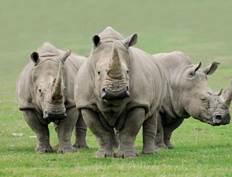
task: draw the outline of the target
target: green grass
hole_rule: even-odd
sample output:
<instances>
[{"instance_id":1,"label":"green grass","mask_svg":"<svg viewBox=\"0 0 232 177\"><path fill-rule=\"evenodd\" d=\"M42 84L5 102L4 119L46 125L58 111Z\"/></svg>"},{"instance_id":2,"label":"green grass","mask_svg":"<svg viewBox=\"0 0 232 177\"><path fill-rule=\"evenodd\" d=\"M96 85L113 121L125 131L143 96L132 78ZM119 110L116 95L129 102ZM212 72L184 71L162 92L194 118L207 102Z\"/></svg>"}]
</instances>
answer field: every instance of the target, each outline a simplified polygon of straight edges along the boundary
<instances>
[{"instance_id":1,"label":"green grass","mask_svg":"<svg viewBox=\"0 0 232 177\"><path fill-rule=\"evenodd\" d=\"M136 0L127 1L119 0L115 1L109 0L93 1L89 0L77 1L72 0L66 1L45 0L35 1L23 0L19 1L9 0L0 0L0 20L1 24L0 31L0 109L0 176L105 176L139 176L184 176L188 177L195 176L232 176L232 141L231 137L232 131L231 125L216 127L212 127L191 119L187 120L174 134L173 139L176 148L172 150L164 150L155 155L138 157L133 159L116 159L112 158L102 159L96 159L94 154L97 147L93 134L88 133L88 143L91 148L72 154L35 154L34 149L36 141L31 130L27 126L18 110L15 95L15 83L20 72L27 61L29 54L45 41L49 41L62 48L70 48L77 53L85 55L91 50L91 36L109 25L126 35L137 32L139 37L137 46L151 53L179 50L186 52L192 57L194 63L201 61L205 65L214 60L221 62L220 68L209 80L210 86L214 89L225 87L228 81L232 76L232 32L231 14L232 2L224 0L198 0L194 1L182 0L172 1L150 0L142 1ZM141 133L136 140L136 148L140 151L142 146ZM57 142L57 138L51 125L51 140L54 146ZM23 137L14 137L11 133L23 133Z\"/></svg>"}]
</instances>

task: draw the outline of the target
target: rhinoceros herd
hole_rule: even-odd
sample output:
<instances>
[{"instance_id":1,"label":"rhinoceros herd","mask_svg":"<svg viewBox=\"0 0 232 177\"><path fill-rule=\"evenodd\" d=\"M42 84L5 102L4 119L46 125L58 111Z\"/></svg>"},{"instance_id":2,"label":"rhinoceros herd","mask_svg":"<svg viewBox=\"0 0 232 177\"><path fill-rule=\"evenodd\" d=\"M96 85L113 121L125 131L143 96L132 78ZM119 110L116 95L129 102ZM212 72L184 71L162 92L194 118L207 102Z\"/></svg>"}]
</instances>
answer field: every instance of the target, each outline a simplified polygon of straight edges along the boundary
<instances>
[{"instance_id":1,"label":"rhinoceros herd","mask_svg":"<svg viewBox=\"0 0 232 177\"><path fill-rule=\"evenodd\" d=\"M232 81L224 91L216 92L210 90L208 86L207 77L215 72L219 63L214 62L204 68L200 64L192 64L190 58L182 52L163 53L152 55L134 47L137 41L137 33L125 38L109 26L97 35L93 36L93 49L88 57L78 56L69 50L65 51L57 48L49 43L45 43L35 52L31 54L29 63L24 67L17 84L17 94L19 106L29 127L35 132L38 142L36 151L41 153L54 151L50 145L48 124L53 122L57 133L59 143L57 151L61 153L73 152L78 148L87 148L86 137L87 126L92 132L98 141L99 149L96 153L97 158L110 156L119 157L133 157L137 155L134 146L134 142L141 127L143 127L143 146L142 153L147 154L152 153L160 148L172 148L170 141L172 133L189 116L211 125L224 125L230 122L229 108L232 98ZM74 145L71 144L71 135L75 127L76 141Z\"/></svg>"}]
</instances>

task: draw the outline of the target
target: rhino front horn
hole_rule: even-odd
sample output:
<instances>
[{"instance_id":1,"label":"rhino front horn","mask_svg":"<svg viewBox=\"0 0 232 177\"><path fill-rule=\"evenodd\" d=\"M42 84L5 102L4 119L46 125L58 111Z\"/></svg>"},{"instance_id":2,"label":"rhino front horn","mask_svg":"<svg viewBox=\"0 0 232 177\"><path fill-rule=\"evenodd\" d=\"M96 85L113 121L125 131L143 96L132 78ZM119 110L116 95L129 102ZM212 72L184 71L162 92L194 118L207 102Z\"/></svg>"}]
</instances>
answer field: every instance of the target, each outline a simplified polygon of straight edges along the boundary
<instances>
[{"instance_id":1,"label":"rhino front horn","mask_svg":"<svg viewBox=\"0 0 232 177\"><path fill-rule=\"evenodd\" d=\"M219 96L221 96L223 92L223 89L219 89L221 90L216 94Z\"/></svg>"},{"instance_id":2,"label":"rhino front horn","mask_svg":"<svg viewBox=\"0 0 232 177\"><path fill-rule=\"evenodd\" d=\"M117 48L113 47L112 58L110 60L109 64L109 68L108 75L112 78L120 78L122 75L121 64L118 51Z\"/></svg>"},{"instance_id":3,"label":"rhino front horn","mask_svg":"<svg viewBox=\"0 0 232 177\"><path fill-rule=\"evenodd\" d=\"M232 80L231 78L229 85L227 89L225 89L222 95L223 99L225 100L225 104L228 106L230 106L232 99Z\"/></svg>"}]
</instances>

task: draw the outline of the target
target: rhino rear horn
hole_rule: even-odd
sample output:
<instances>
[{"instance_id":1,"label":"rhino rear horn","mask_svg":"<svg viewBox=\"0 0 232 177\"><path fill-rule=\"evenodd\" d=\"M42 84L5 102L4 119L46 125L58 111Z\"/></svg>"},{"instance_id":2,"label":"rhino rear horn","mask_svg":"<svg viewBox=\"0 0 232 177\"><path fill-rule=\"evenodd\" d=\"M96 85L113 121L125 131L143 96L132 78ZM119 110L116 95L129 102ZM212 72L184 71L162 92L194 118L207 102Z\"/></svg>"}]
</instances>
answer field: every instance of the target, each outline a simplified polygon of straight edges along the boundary
<instances>
[{"instance_id":1,"label":"rhino rear horn","mask_svg":"<svg viewBox=\"0 0 232 177\"><path fill-rule=\"evenodd\" d=\"M33 52L31 55L31 59L34 63L35 65L39 63L39 54L37 52Z\"/></svg>"},{"instance_id":2,"label":"rhino rear horn","mask_svg":"<svg viewBox=\"0 0 232 177\"><path fill-rule=\"evenodd\" d=\"M126 39L125 39L123 43L124 43L124 45L128 48L136 44L137 42L138 35L136 33L131 35Z\"/></svg>"},{"instance_id":3,"label":"rhino rear horn","mask_svg":"<svg viewBox=\"0 0 232 177\"><path fill-rule=\"evenodd\" d=\"M214 62L210 64L210 65L203 69L203 70L206 75L210 75L214 73L217 69L219 64L221 63L218 62Z\"/></svg>"}]
</instances>

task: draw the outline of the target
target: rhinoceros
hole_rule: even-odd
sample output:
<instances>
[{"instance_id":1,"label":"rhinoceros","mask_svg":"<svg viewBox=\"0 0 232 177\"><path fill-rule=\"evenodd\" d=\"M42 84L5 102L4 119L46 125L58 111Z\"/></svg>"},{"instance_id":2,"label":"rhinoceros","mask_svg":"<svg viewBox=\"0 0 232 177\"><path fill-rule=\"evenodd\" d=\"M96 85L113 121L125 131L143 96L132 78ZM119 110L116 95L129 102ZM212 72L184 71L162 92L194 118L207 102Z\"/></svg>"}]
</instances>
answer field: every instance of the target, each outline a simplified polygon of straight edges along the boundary
<instances>
[{"instance_id":1,"label":"rhinoceros","mask_svg":"<svg viewBox=\"0 0 232 177\"><path fill-rule=\"evenodd\" d=\"M122 35L109 26L99 34L93 36L93 48L88 59L81 67L76 78L75 91L75 100L77 107L81 111L84 121L96 137L99 145L99 149L96 153L96 157L104 157L108 156L121 157L132 157L136 156L136 152L134 148L134 143L136 136L142 125L144 126L143 133L143 137L146 142L143 147L143 153L149 153L154 150L154 139L156 131L157 114L165 94L166 81L163 77L162 69L152 61L153 56L137 48L131 47L137 42L137 34L133 34L127 38L123 38ZM113 150L114 147L119 149L114 154Z\"/></svg>"},{"instance_id":2,"label":"rhinoceros","mask_svg":"<svg viewBox=\"0 0 232 177\"><path fill-rule=\"evenodd\" d=\"M76 149L72 147L70 139L73 129L76 123L76 142L73 147L87 147L85 139L86 133L86 126L81 116L79 118L79 112L76 108L74 100L74 78L80 66L86 59L73 53L69 50L65 51L57 48L51 44L46 42L35 52L32 53L29 63L25 67L22 72L17 83L17 96L20 110L22 111L25 119L30 128L34 131L37 137L38 143L36 151L41 153L53 151L49 141L49 132L48 125L50 122L54 122L58 137L59 143L58 152L61 153L72 152Z\"/></svg>"},{"instance_id":3,"label":"rhinoceros","mask_svg":"<svg viewBox=\"0 0 232 177\"><path fill-rule=\"evenodd\" d=\"M194 118L211 125L221 125L228 124L230 121L229 106L231 101L232 93L232 85L226 89L223 93L219 92L217 93L209 89L207 80L207 76L213 74L216 70L219 63L214 62L204 68L201 67L201 63L195 65L191 63L191 58L182 52L178 51L167 53L162 53L153 55L154 61L159 63L164 70L166 78L168 82L168 90L163 103L160 110L158 118L158 130L155 141L157 148L174 148L170 141L172 133L176 128L180 126L184 119L191 116Z\"/></svg>"}]
</instances>

